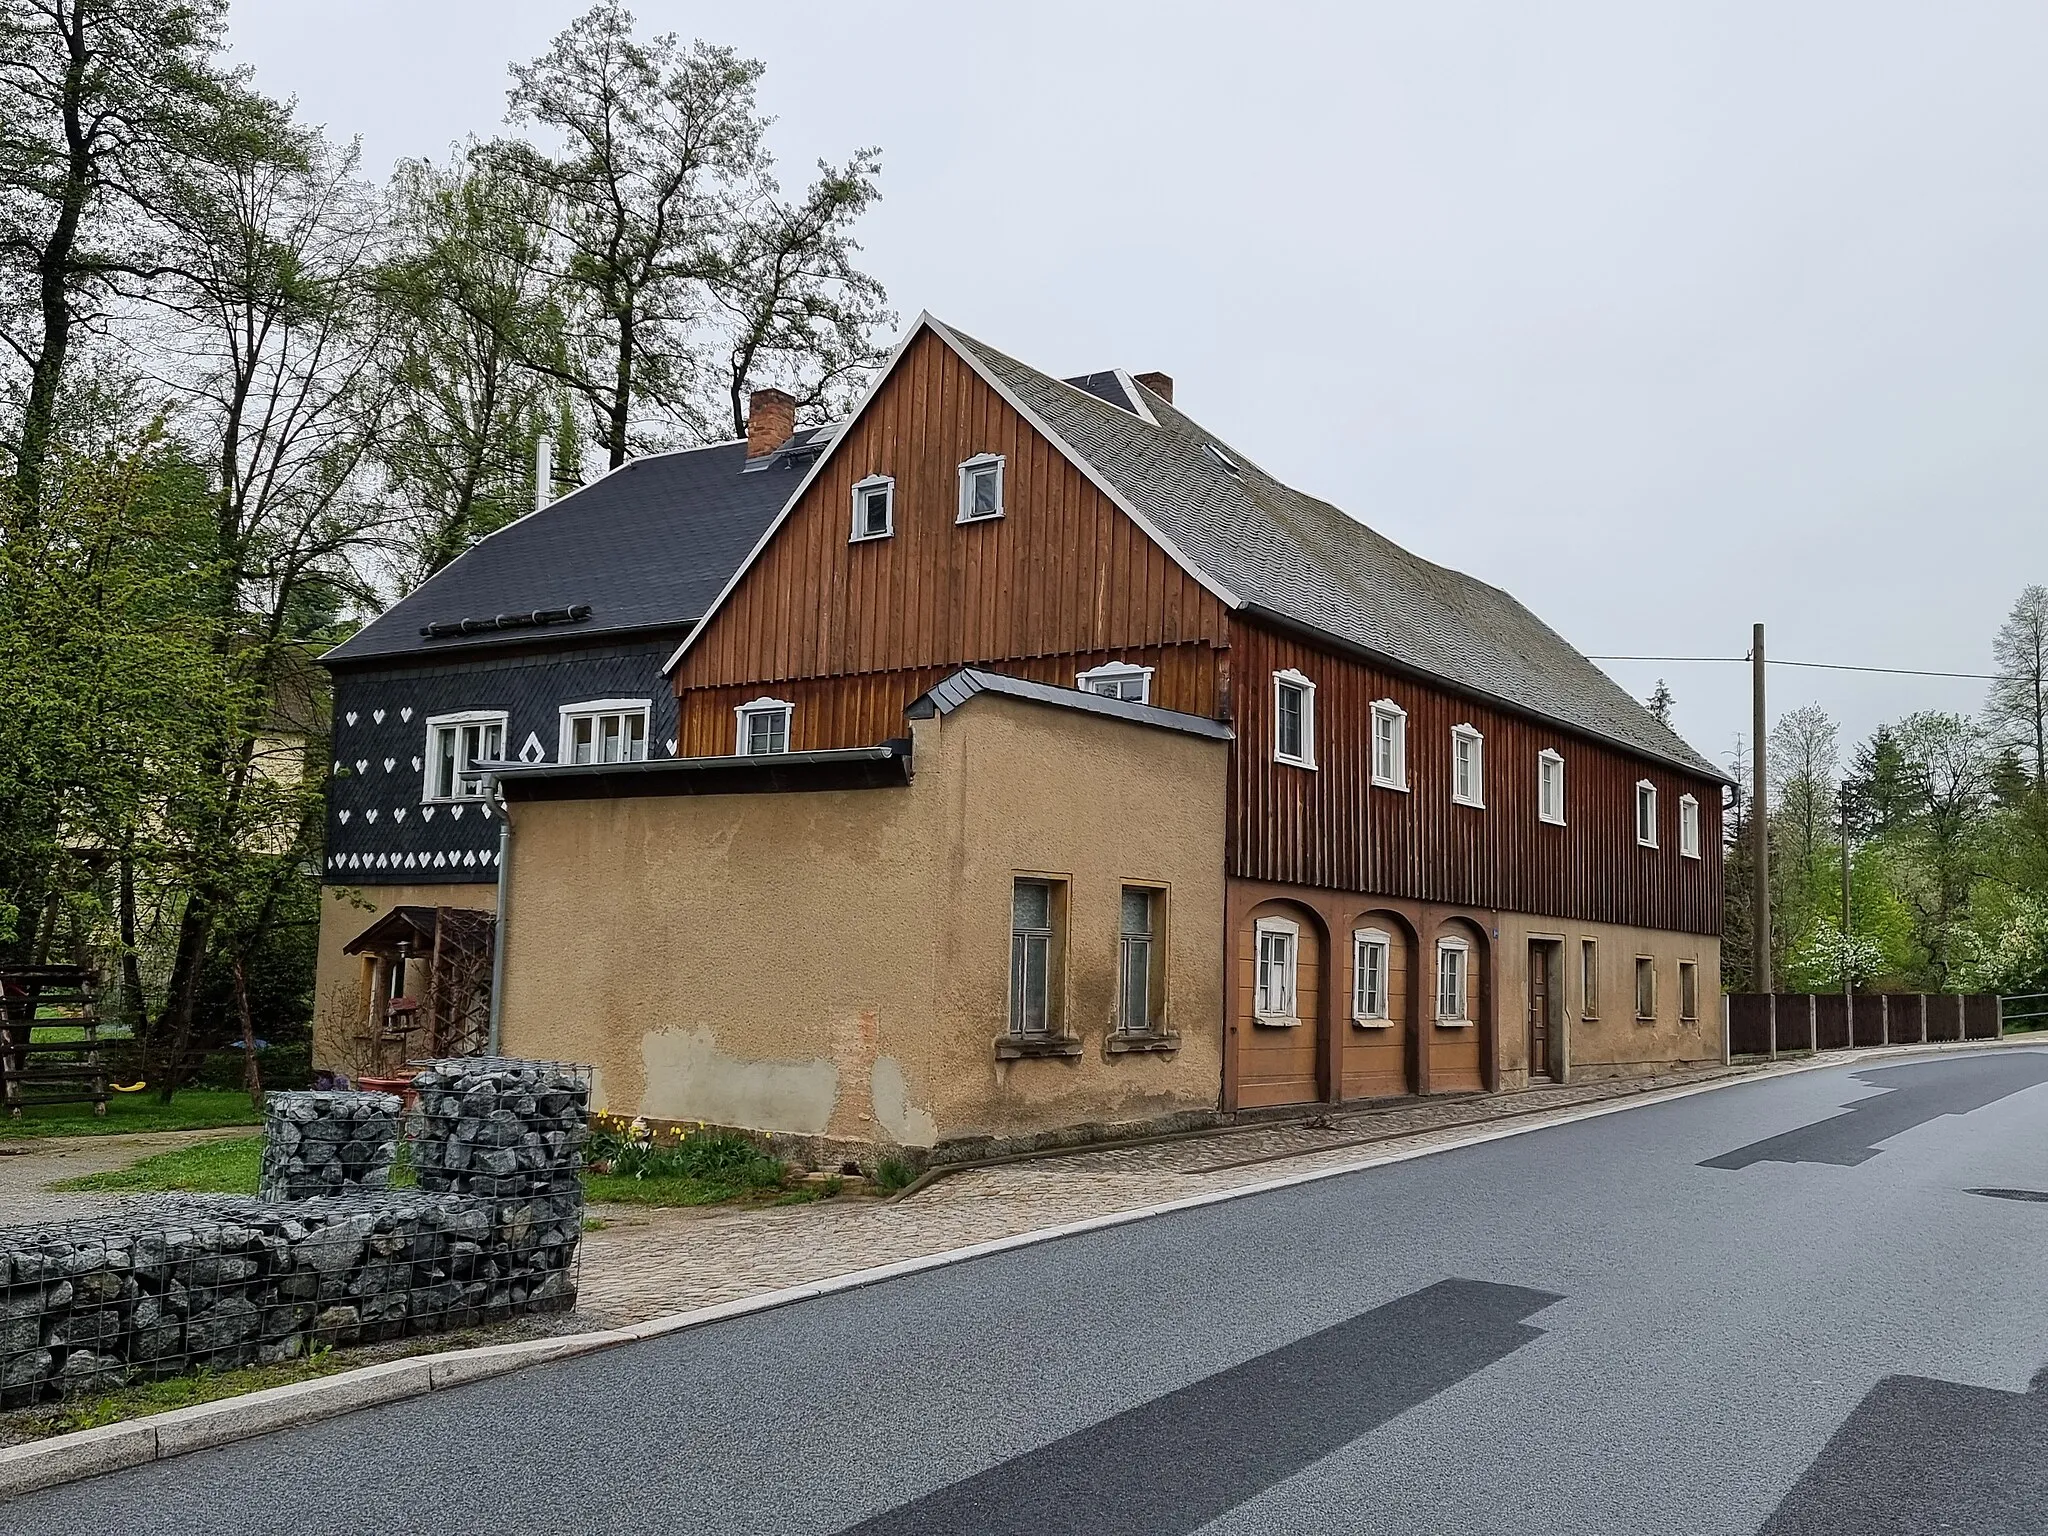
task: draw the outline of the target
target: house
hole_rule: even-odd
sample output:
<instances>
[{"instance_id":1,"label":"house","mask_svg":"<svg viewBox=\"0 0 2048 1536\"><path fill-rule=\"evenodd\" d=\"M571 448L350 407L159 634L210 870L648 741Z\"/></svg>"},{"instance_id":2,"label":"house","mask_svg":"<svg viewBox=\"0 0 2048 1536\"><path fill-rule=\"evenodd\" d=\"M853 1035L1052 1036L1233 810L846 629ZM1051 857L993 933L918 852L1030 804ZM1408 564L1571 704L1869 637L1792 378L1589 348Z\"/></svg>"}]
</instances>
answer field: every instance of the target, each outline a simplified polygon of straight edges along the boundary
<instances>
[{"instance_id":1,"label":"house","mask_svg":"<svg viewBox=\"0 0 2048 1536\"><path fill-rule=\"evenodd\" d=\"M1718 1058L1722 774L1507 593L1408 553L1342 511L1290 487L1176 407L1170 378L1112 371L1061 380L923 316L671 657L677 756L667 763L512 770L501 780L512 826L504 1024L508 1050L596 1061L609 1108L855 1144L940 1148L1022 1143L1086 1126L1157 1127L1258 1110L1639 1073Z\"/></svg>"},{"instance_id":2,"label":"house","mask_svg":"<svg viewBox=\"0 0 2048 1536\"><path fill-rule=\"evenodd\" d=\"M318 1063L356 1073L421 1052L429 1041L389 1013L394 999L420 1004L405 1015L474 1017L476 999L427 999L430 975L488 978L489 924L433 921L434 911L495 911L500 829L483 762L632 762L675 752L676 708L662 665L753 546L830 436L830 428L796 429L794 400L778 390L753 395L748 439L640 457L489 535L322 659L333 680L332 743L314 1031ZM484 951L409 969L411 928L383 921L410 908L421 929Z\"/></svg>"}]
</instances>

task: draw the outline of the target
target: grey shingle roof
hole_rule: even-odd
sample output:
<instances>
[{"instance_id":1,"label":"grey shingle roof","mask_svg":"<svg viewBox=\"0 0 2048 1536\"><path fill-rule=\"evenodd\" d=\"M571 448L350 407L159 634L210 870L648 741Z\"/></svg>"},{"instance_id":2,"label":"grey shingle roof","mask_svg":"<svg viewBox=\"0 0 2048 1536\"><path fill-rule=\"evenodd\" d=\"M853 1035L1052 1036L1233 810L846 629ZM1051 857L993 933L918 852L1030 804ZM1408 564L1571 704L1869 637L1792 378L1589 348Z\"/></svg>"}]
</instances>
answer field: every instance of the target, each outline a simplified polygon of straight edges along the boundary
<instances>
[{"instance_id":1,"label":"grey shingle roof","mask_svg":"<svg viewBox=\"0 0 2048 1536\"><path fill-rule=\"evenodd\" d=\"M1193 569L1239 604L1325 635L1405 669L1721 781L1727 777L1507 592L1411 554L1330 504L1297 492L1150 391L1143 398L1157 424L1108 403L1095 393L1053 378L956 330L942 329L1108 482Z\"/></svg>"},{"instance_id":2,"label":"grey shingle roof","mask_svg":"<svg viewBox=\"0 0 2048 1536\"><path fill-rule=\"evenodd\" d=\"M748 470L744 443L736 442L639 458L485 538L322 659L329 664L416 657L537 638L564 639L693 622L703 614L796 486L811 461L779 451ZM591 615L582 621L436 639L421 636L424 625L587 604ZM802 447L813 433L807 428L783 448Z\"/></svg>"},{"instance_id":3,"label":"grey shingle roof","mask_svg":"<svg viewBox=\"0 0 2048 1536\"><path fill-rule=\"evenodd\" d=\"M1234 732L1225 723L1206 717L1028 680L977 668L963 668L940 682L908 706L905 714L915 719L950 713L975 695L985 693L1221 740L1233 740Z\"/></svg>"}]
</instances>

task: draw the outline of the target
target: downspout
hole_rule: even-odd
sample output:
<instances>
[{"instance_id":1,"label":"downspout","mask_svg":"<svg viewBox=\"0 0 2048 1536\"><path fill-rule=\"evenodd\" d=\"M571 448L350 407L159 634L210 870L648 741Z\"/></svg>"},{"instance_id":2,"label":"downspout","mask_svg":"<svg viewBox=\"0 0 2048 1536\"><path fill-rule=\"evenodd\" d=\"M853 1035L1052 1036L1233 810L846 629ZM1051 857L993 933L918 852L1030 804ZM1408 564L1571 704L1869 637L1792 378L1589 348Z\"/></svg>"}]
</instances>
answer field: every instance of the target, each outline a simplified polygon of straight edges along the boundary
<instances>
[{"instance_id":1,"label":"downspout","mask_svg":"<svg viewBox=\"0 0 2048 1536\"><path fill-rule=\"evenodd\" d=\"M487 1052L494 1059L502 1054L502 1022L509 897L509 862L512 846L512 827L507 803L494 777L491 791L498 807L500 826L497 871L495 920Z\"/></svg>"}]
</instances>

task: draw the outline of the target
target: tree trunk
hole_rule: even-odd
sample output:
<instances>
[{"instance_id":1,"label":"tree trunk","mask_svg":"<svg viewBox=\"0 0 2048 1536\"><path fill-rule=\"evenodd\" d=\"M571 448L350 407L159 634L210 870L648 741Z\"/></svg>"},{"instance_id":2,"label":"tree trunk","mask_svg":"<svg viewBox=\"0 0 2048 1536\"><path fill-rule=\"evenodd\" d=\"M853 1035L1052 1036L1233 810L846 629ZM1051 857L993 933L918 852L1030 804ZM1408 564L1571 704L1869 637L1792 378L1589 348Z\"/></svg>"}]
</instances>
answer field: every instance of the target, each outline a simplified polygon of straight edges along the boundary
<instances>
[{"instance_id":1,"label":"tree trunk","mask_svg":"<svg viewBox=\"0 0 2048 1536\"><path fill-rule=\"evenodd\" d=\"M118 918L121 947L121 971L125 1013L132 1037L139 1043L146 1043L150 1034L148 1013L140 971L137 938L137 919L132 844L124 844L119 861Z\"/></svg>"},{"instance_id":2,"label":"tree trunk","mask_svg":"<svg viewBox=\"0 0 2048 1536\"><path fill-rule=\"evenodd\" d=\"M244 1079L253 1107L259 1110L263 1108L263 1089L242 958L238 955L233 965L234 986L244 1051Z\"/></svg>"}]
</instances>

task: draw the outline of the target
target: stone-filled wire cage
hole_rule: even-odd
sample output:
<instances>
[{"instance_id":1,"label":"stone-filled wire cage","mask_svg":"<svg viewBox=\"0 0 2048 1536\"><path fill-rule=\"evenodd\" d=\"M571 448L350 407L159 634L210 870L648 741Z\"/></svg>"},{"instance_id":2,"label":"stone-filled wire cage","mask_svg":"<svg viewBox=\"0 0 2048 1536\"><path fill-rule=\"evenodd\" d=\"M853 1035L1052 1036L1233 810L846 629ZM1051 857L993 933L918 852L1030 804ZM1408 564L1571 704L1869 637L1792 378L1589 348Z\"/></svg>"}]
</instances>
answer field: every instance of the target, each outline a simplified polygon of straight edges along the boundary
<instances>
[{"instance_id":1,"label":"stone-filled wire cage","mask_svg":"<svg viewBox=\"0 0 2048 1536\"><path fill-rule=\"evenodd\" d=\"M161 1197L76 1223L0 1229L0 1409L201 1370L290 1362L320 1347L375 1342L499 1321L523 1313L565 1310L575 1304L581 1195L504 1199L400 1188L278 1203L255 1197Z\"/></svg>"},{"instance_id":2,"label":"stone-filled wire cage","mask_svg":"<svg viewBox=\"0 0 2048 1536\"><path fill-rule=\"evenodd\" d=\"M411 1167L421 1190L517 1202L545 1202L550 1220L581 1219L583 1155L589 1132L590 1068L579 1064L463 1056L412 1064L414 1103L405 1131Z\"/></svg>"}]
</instances>

